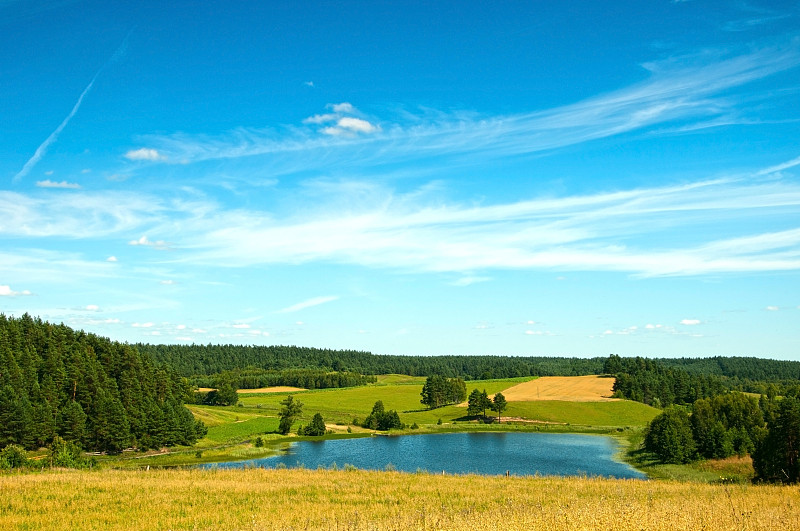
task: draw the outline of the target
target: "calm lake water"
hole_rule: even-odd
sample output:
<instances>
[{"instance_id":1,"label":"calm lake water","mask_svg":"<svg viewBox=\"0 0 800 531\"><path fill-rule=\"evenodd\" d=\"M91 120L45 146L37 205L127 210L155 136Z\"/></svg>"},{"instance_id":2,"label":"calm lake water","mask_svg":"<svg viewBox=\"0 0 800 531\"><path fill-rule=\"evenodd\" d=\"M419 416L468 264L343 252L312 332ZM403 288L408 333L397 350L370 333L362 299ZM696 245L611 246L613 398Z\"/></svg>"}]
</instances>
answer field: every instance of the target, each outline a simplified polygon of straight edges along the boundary
<instances>
[{"instance_id":1,"label":"calm lake water","mask_svg":"<svg viewBox=\"0 0 800 531\"><path fill-rule=\"evenodd\" d=\"M206 467L234 468L255 467L274 468L281 464L287 467L328 468L335 464L339 467L349 464L361 469L383 470L390 466L400 471L413 472L421 470L454 474L476 473L487 475L504 475L507 471L515 475L600 476L622 478L645 478L645 475L626 464L613 460L617 445L612 437L570 434L522 433L455 433L396 436L382 436L366 438L297 442L283 455L259 459L202 465Z\"/></svg>"}]
</instances>

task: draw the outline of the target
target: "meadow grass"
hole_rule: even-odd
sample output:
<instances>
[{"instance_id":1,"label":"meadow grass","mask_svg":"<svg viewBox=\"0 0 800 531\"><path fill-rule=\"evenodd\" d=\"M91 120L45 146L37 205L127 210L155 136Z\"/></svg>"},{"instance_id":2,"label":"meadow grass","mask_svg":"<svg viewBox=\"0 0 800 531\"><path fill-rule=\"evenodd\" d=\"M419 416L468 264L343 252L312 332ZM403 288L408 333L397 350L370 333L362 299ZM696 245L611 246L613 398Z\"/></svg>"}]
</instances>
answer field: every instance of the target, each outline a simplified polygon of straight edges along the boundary
<instances>
[{"instance_id":1,"label":"meadow grass","mask_svg":"<svg viewBox=\"0 0 800 531\"><path fill-rule=\"evenodd\" d=\"M288 393L279 393L267 395L243 395L240 402L249 410L254 407L259 407L260 414L277 415L280 409L280 402L290 393L303 403L303 414L299 421L306 424L318 411L328 423L351 424L354 418L362 420L370 413L375 402L381 400L387 410L397 410L403 423L410 424L436 424L438 420L449 421L466 416L466 407L448 406L431 410L426 409L420 402L424 378L389 375L374 385L336 389L327 389ZM468 391L474 388L485 389L491 395L531 378L513 378L515 379L492 380L468 382Z\"/></svg>"},{"instance_id":2,"label":"meadow grass","mask_svg":"<svg viewBox=\"0 0 800 531\"><path fill-rule=\"evenodd\" d=\"M199 529L231 530L314 529L545 529L549 531L583 529L647 530L704 529L709 531L739 529L758 530L795 529L800 517L800 498L797 487L683 483L668 481L619 480L591 478L462 476L345 470L261 469L213 470L63 471L0 475L0 528L9 530L98 529L158 530Z\"/></svg>"},{"instance_id":3,"label":"meadow grass","mask_svg":"<svg viewBox=\"0 0 800 531\"><path fill-rule=\"evenodd\" d=\"M545 401L509 402L504 416L532 419L548 422L572 424L576 425L618 427L642 427L647 425L653 418L659 414L660 410L638 402L629 401L579 402L552 400Z\"/></svg>"}]
</instances>

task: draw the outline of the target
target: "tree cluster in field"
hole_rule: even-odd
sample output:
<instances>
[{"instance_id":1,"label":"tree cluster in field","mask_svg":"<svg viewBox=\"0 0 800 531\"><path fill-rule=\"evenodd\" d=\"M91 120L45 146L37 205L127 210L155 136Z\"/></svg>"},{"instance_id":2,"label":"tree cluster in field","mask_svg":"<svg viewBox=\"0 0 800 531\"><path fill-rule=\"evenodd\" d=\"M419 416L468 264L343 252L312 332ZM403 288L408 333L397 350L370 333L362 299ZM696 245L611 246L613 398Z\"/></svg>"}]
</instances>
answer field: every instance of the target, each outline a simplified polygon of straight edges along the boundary
<instances>
[{"instance_id":1,"label":"tree cluster in field","mask_svg":"<svg viewBox=\"0 0 800 531\"><path fill-rule=\"evenodd\" d=\"M690 409L675 406L669 407L651 421L645 434L645 449L655 454L664 463L685 463L704 458L721 458L751 454L757 479L769 481L797 482L800 478L800 402L796 396L786 396L779 400L775 397L762 396L760 401L736 391L704 399L697 400Z\"/></svg>"},{"instance_id":2,"label":"tree cluster in field","mask_svg":"<svg viewBox=\"0 0 800 531\"><path fill-rule=\"evenodd\" d=\"M219 387L219 380L228 381L238 389L256 389L265 387L282 386L297 387L307 389L319 389L353 387L366 385L377 381L376 376L366 376L356 372L346 371L335 371L324 369L285 369L279 370L252 368L230 370L218 374L205 376L194 376L189 379L190 383L200 388Z\"/></svg>"},{"instance_id":3,"label":"tree cluster in field","mask_svg":"<svg viewBox=\"0 0 800 531\"><path fill-rule=\"evenodd\" d=\"M461 378L446 378L440 375L432 375L427 378L421 392L421 403L432 409L451 404L456 404L462 402L466 399L466 384Z\"/></svg>"},{"instance_id":4,"label":"tree cluster in field","mask_svg":"<svg viewBox=\"0 0 800 531\"><path fill-rule=\"evenodd\" d=\"M395 410L386 411L382 401L378 399L375 403L371 412L364 421L362 426L369 429L384 431L392 429L401 429L405 427L401 421L398 414Z\"/></svg>"},{"instance_id":5,"label":"tree cluster in field","mask_svg":"<svg viewBox=\"0 0 800 531\"><path fill-rule=\"evenodd\" d=\"M491 400L488 396L486 390L480 391L473 389L468 398L467 403L468 403L467 412L468 416L473 417L481 416L487 420L486 410L489 409L498 413L498 422L502 413L507 407L506 399L502 393L497 393Z\"/></svg>"},{"instance_id":6,"label":"tree cluster in field","mask_svg":"<svg viewBox=\"0 0 800 531\"><path fill-rule=\"evenodd\" d=\"M327 432L326 426L323 418L320 413L316 413L313 417L311 422L306 426L301 426L298 430L298 435L305 436L321 436L326 434Z\"/></svg>"},{"instance_id":7,"label":"tree cluster in field","mask_svg":"<svg viewBox=\"0 0 800 531\"><path fill-rule=\"evenodd\" d=\"M17 319L0 314L0 448L13 444L29 449L51 446L60 439L88 450L118 452L127 447L148 448L192 444L206 433L205 426L194 418L183 402L191 395L191 386L168 367L157 364L133 347L60 325L45 323L26 314Z\"/></svg>"}]
</instances>

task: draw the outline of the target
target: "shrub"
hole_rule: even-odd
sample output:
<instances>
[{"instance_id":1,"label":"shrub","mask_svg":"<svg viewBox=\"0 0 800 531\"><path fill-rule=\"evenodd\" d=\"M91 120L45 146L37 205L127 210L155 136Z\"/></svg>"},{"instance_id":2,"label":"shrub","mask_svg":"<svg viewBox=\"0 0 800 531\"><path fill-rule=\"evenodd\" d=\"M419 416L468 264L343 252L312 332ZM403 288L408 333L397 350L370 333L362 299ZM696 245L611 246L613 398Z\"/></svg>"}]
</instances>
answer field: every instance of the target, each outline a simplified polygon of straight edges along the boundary
<instances>
[{"instance_id":1,"label":"shrub","mask_svg":"<svg viewBox=\"0 0 800 531\"><path fill-rule=\"evenodd\" d=\"M26 466L28 462L26 451L20 446L15 444L11 444L0 450L0 469L11 469L20 468Z\"/></svg>"},{"instance_id":2,"label":"shrub","mask_svg":"<svg viewBox=\"0 0 800 531\"><path fill-rule=\"evenodd\" d=\"M91 463L81 455L81 449L72 441L66 441L57 434L50 446L50 462L52 467L77 468L87 468Z\"/></svg>"}]
</instances>

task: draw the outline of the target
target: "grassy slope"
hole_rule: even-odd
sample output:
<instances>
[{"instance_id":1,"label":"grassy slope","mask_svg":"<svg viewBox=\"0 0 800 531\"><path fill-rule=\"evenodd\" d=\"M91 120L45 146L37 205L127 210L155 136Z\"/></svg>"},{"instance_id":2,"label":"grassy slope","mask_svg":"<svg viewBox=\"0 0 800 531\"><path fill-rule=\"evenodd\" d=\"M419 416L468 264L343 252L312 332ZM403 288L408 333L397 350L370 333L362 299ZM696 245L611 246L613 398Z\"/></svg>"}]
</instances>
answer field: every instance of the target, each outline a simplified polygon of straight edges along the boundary
<instances>
[{"instance_id":1,"label":"grassy slope","mask_svg":"<svg viewBox=\"0 0 800 531\"><path fill-rule=\"evenodd\" d=\"M761 530L795 529L800 516L797 487L737 485L716 485L654 481L543 477L539 478L428 475L391 472L250 469L242 470L58 471L0 475L0 528L10 530L97 529L155 530L168 529L499 529L547 529L551 531L582 529L648 530L652 529Z\"/></svg>"}]
</instances>

